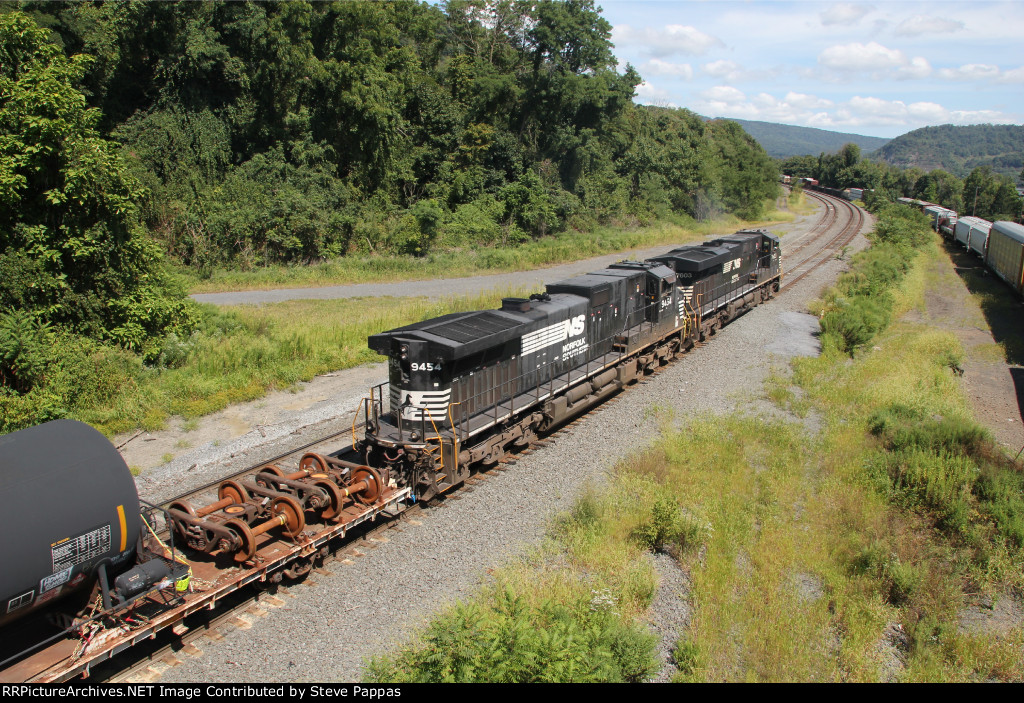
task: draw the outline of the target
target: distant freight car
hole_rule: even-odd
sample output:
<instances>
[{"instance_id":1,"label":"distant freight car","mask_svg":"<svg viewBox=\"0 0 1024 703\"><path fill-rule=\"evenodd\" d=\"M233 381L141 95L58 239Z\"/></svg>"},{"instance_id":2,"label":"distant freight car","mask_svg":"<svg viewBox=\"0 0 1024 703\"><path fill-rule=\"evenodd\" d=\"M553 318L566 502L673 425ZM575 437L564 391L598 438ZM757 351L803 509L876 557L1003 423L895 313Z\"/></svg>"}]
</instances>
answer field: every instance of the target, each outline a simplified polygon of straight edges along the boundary
<instances>
[{"instance_id":1,"label":"distant freight car","mask_svg":"<svg viewBox=\"0 0 1024 703\"><path fill-rule=\"evenodd\" d=\"M957 212L938 205L932 205L924 208L923 213L928 216L933 230L940 231L952 232L957 220Z\"/></svg>"},{"instance_id":2,"label":"distant freight car","mask_svg":"<svg viewBox=\"0 0 1024 703\"><path fill-rule=\"evenodd\" d=\"M1018 294L1024 293L1024 225L1006 221L998 221L992 225L988 239L987 266L1001 278Z\"/></svg>"}]
</instances>

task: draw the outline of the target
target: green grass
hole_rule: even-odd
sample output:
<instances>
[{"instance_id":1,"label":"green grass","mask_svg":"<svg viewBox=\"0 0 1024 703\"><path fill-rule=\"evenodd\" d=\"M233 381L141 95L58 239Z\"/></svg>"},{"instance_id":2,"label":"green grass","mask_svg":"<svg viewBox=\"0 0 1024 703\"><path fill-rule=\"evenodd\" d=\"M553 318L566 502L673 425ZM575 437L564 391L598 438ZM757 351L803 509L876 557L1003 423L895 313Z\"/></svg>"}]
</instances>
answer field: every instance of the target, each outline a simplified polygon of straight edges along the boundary
<instances>
[{"instance_id":1,"label":"green grass","mask_svg":"<svg viewBox=\"0 0 1024 703\"><path fill-rule=\"evenodd\" d=\"M646 680L659 670L655 657L656 640L638 621L653 599L657 583L650 561L643 557L641 546L627 536L638 525L616 521L626 503L631 508L651 507L657 489L648 484L610 495L588 490L571 513L558 517L551 526L547 540L532 554L494 571L493 581L474 597L443 610L413 639L393 653L367 661L365 679L377 682L534 682L622 682Z\"/></svg>"},{"instance_id":2,"label":"green grass","mask_svg":"<svg viewBox=\"0 0 1024 703\"><path fill-rule=\"evenodd\" d=\"M226 311L207 306L206 324L190 338L178 343L181 364L172 368L135 368L134 375L122 379L101 396L102 402L74 409L72 417L88 422L109 435L141 427L148 430L160 428L171 415L185 416L184 430L195 430L195 418L221 409L231 404L255 399L273 390L290 388L319 374L383 360L366 346L369 335L424 319L454 312L498 307L502 296L522 294L518 289L441 300L384 298L329 300L299 300L260 306L234 306Z\"/></svg>"},{"instance_id":3,"label":"green grass","mask_svg":"<svg viewBox=\"0 0 1024 703\"><path fill-rule=\"evenodd\" d=\"M513 247L485 247L437 251L424 257L402 256L348 256L312 265L270 266L250 271L217 270L207 279L200 279L190 271L183 271L192 293L199 293L291 287L306 287L403 280L418 280L464 276L477 274L529 270L611 253L622 252L665 244L679 244L702 240L719 233L736 229L765 226L794 219L791 212L770 211L763 220L748 222L729 216L713 221L699 223L688 219L679 224L660 222L647 227L601 227L589 232L571 231L535 240Z\"/></svg>"}]
</instances>

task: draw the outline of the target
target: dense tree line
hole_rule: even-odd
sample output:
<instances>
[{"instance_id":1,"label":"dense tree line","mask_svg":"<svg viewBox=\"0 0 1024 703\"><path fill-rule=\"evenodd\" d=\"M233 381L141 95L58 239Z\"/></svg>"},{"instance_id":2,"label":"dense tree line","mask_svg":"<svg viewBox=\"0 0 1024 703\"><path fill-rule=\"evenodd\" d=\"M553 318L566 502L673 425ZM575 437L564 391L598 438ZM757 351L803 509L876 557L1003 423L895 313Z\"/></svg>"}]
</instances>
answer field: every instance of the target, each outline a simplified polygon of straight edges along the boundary
<instances>
[{"instance_id":1,"label":"dense tree line","mask_svg":"<svg viewBox=\"0 0 1024 703\"><path fill-rule=\"evenodd\" d=\"M20 9L47 28L66 54L94 56L81 78L89 103L100 110L99 128L122 147L149 196L143 203L144 222L169 252L187 264L206 270L215 265L255 266L273 262L307 262L354 252L423 253L439 245L510 243L576 226L656 215L700 216L727 210L754 217L773 191L771 162L742 131L723 124L706 124L685 110L662 111L634 106L631 99L641 78L631 67L618 71L607 23L590 0L527 2L508 0L452 0L440 6L396 0L391 2L75 3L22 2Z\"/></svg>"},{"instance_id":2,"label":"dense tree line","mask_svg":"<svg viewBox=\"0 0 1024 703\"><path fill-rule=\"evenodd\" d=\"M1024 201L1018 193L1013 178L993 171L988 165L975 167L963 180L940 168L927 172L914 167L903 168L863 158L857 144L846 144L837 154L792 157L779 162L780 171L791 176L816 178L823 185L842 189L852 187L872 189L886 198L909 197L936 203L954 210L963 215L975 215L990 220L1020 220L1024 211Z\"/></svg>"}]
</instances>

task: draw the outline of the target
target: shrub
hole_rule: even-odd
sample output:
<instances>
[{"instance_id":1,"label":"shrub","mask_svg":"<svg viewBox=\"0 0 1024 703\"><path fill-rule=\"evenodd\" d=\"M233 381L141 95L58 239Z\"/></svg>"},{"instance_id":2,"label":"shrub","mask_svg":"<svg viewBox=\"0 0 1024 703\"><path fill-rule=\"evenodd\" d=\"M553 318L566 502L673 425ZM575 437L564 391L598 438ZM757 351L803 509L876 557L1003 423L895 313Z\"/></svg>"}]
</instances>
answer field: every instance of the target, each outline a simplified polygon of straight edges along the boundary
<instances>
[{"instance_id":1,"label":"shrub","mask_svg":"<svg viewBox=\"0 0 1024 703\"><path fill-rule=\"evenodd\" d=\"M22 310L12 310L0 314L0 386L19 393L27 392L43 379L49 359L51 337L50 326L33 318L31 314Z\"/></svg>"},{"instance_id":2,"label":"shrub","mask_svg":"<svg viewBox=\"0 0 1024 703\"><path fill-rule=\"evenodd\" d=\"M508 587L495 591L493 604L486 608L474 603L457 605L432 623L422 636L421 644L408 646L393 658L382 657L371 660L366 671L368 680L380 682L637 682L649 678L657 669L654 653L657 638L637 626L625 624L611 608L591 608L588 603L578 603L571 607L546 600L533 607Z\"/></svg>"}]
</instances>

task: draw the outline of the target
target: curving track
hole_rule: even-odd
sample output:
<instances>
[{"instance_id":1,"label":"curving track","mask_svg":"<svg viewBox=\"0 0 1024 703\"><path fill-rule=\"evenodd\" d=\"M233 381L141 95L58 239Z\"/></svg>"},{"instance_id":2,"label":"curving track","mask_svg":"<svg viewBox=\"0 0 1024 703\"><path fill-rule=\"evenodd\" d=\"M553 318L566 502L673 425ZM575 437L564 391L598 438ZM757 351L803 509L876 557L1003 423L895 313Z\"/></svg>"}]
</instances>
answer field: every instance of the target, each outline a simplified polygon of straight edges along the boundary
<instances>
[{"instance_id":1,"label":"curving track","mask_svg":"<svg viewBox=\"0 0 1024 703\"><path fill-rule=\"evenodd\" d=\"M812 232L823 232L814 236L804 236L793 250L787 246L783 246L783 258L784 272L781 290L784 291L804 278L810 273L841 252L842 248L848 245L864 226L865 216L862 209L843 199L811 191L805 191L805 195L823 203L825 210L819 222ZM783 244L789 244L788 240Z\"/></svg>"},{"instance_id":2,"label":"curving track","mask_svg":"<svg viewBox=\"0 0 1024 703\"><path fill-rule=\"evenodd\" d=\"M246 627L253 617L262 617L283 601L254 586L232 593L230 598L219 601L216 613L206 612L195 613L177 627L163 629L149 642L135 646L118 655L117 660L103 664L98 660L92 673L97 678L114 681L153 681L180 650L196 649L191 641L202 636L215 636L219 628ZM843 200L822 194L805 191L808 196L823 203L824 209L814 226L804 235L784 241L784 275L781 291L786 290L832 258L855 237L864 223L864 214L859 208ZM322 551L315 573L328 561L348 559L362 554L383 539L381 532L400 527L407 520L424 519L418 506L411 506L395 518L374 524L366 523L341 540L332 540L329 549ZM267 461L172 499L194 501L201 504L215 500L214 494L221 481L250 476ZM322 446L329 443L336 447L339 439L361 428L357 425L350 430L326 436L274 458L273 463L295 461L305 450L328 452ZM562 431L584 420L584 415L549 435L549 440L557 442ZM466 482L470 486L494 474L478 472ZM493 471L504 471L515 460L499 463ZM345 456L350 447L332 453L336 456ZM58 676L55 680L63 680L79 672L72 671L68 676ZM20 680L30 680L32 676L18 674ZM444 499L461 499L462 492ZM291 588L286 580L279 588ZM0 669L0 681L8 673Z\"/></svg>"}]
</instances>

